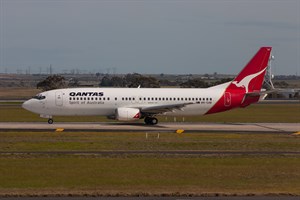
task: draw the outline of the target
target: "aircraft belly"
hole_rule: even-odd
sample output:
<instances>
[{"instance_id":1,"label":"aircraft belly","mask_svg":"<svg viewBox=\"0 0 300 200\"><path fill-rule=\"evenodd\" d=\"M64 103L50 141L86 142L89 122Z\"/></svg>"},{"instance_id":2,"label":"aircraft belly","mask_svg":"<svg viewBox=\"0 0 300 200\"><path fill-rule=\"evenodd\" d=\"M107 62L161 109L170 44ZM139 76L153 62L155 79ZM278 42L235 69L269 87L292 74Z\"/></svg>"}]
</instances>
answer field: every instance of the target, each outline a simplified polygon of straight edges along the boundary
<instances>
[{"instance_id":1,"label":"aircraft belly","mask_svg":"<svg viewBox=\"0 0 300 200\"><path fill-rule=\"evenodd\" d=\"M75 105L69 105L69 106L58 108L49 109L47 114L57 116L78 116L76 115L90 116L94 115L95 116L99 115L104 116L113 115L115 111L115 109L110 107L105 107L96 105L96 106L91 105L87 106L82 106L78 105L74 106Z\"/></svg>"}]
</instances>

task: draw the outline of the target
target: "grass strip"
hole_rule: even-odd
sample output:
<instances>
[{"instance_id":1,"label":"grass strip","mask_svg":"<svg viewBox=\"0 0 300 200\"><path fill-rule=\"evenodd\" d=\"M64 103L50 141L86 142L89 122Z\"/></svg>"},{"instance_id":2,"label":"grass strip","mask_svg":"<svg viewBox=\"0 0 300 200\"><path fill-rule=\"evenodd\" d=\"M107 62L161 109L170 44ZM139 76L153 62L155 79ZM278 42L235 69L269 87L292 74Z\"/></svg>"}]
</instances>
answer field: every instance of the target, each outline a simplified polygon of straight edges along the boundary
<instances>
[{"instance_id":1,"label":"grass strip","mask_svg":"<svg viewBox=\"0 0 300 200\"><path fill-rule=\"evenodd\" d=\"M245 108L236 109L221 113L203 116L196 116L181 118L183 117L176 117L177 121L196 122L223 122L227 123L238 122L250 123L261 122L271 122L275 123L279 122L300 123L300 104L256 104ZM18 106L8 106L2 105L0 108L0 122L30 122L41 121L46 122L47 120L39 117L38 115L25 110ZM94 116L87 116L65 117L57 117L53 116L56 122L102 122L111 121L104 117ZM175 121L173 117L165 117L161 116L158 121L163 122Z\"/></svg>"},{"instance_id":2,"label":"grass strip","mask_svg":"<svg viewBox=\"0 0 300 200\"><path fill-rule=\"evenodd\" d=\"M156 133L148 133L147 140L144 132L107 132L103 133L99 132L40 132L0 132L0 149L2 152L9 151L94 151L117 150L192 150L207 150L214 151L214 150L229 151L300 151L300 137L286 134L270 134L228 133L185 133L181 134L171 133L160 133L159 140Z\"/></svg>"},{"instance_id":3,"label":"grass strip","mask_svg":"<svg viewBox=\"0 0 300 200\"><path fill-rule=\"evenodd\" d=\"M291 157L230 157L208 158L171 158L149 157L140 156L138 157L108 158L65 156L58 156L54 157L30 157L21 159L17 157L0 157L0 194L7 194L18 191L37 191L42 190L53 191L68 190L70 193L78 191L83 191L96 192L99 194L114 194L116 190L120 193L129 194L143 193L158 194L175 194L173 193L186 194L221 193L250 194L266 194L270 193L279 194L300 194L300 159Z\"/></svg>"}]
</instances>

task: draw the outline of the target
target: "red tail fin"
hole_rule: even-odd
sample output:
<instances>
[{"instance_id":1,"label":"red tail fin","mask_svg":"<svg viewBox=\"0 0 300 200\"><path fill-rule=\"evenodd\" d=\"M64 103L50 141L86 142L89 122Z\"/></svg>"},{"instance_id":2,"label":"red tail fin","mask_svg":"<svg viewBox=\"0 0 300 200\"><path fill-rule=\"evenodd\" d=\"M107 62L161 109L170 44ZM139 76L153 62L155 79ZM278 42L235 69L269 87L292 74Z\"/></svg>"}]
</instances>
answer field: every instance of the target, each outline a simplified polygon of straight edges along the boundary
<instances>
[{"instance_id":1,"label":"red tail fin","mask_svg":"<svg viewBox=\"0 0 300 200\"><path fill-rule=\"evenodd\" d=\"M245 90L246 93L253 92L260 92L268 64L271 52L272 47L262 47L237 76L232 82L230 86L231 88L233 83L237 88L243 87L246 91Z\"/></svg>"},{"instance_id":2,"label":"red tail fin","mask_svg":"<svg viewBox=\"0 0 300 200\"><path fill-rule=\"evenodd\" d=\"M259 100L259 93L261 89L268 64L269 59L271 54L272 47L261 47L255 55L237 76L229 85L225 90L222 96L216 103L207 113L207 114L219 112L228 110L237 107L244 107L256 102Z\"/></svg>"}]
</instances>

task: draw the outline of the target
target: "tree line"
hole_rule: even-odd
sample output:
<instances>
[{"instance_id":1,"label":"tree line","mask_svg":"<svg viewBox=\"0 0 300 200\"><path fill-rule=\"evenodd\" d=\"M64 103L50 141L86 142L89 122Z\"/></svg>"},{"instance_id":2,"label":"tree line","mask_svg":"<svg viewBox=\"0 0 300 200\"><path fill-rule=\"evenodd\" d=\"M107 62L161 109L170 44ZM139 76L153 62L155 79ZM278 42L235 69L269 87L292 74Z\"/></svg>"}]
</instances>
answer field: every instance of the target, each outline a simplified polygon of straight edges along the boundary
<instances>
[{"instance_id":1,"label":"tree line","mask_svg":"<svg viewBox=\"0 0 300 200\"><path fill-rule=\"evenodd\" d=\"M231 79L223 79L215 81L209 82L203 80L199 78L191 78L182 82L177 82L173 83L168 80L159 80L154 77L142 75L137 73L127 74L123 76L116 76L106 75L100 80L99 85L101 87L120 87L135 88L139 87L144 88L159 88L162 86L177 86L183 88L205 88L220 84L226 82L231 81ZM81 87L79 82L75 77L67 81L64 76L58 75L50 75L46 79L41 81L37 83L37 88L45 91L62 88L73 87Z\"/></svg>"}]
</instances>

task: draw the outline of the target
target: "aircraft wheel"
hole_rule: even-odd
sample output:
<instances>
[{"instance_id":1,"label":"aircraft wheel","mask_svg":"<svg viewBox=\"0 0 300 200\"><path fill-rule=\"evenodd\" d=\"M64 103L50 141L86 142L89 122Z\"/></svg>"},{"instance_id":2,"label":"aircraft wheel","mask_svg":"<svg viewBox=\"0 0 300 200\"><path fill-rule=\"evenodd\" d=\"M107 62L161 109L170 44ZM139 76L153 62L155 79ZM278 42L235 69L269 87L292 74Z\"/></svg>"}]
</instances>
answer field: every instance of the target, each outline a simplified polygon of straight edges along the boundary
<instances>
[{"instance_id":1,"label":"aircraft wheel","mask_svg":"<svg viewBox=\"0 0 300 200\"><path fill-rule=\"evenodd\" d=\"M154 125L158 123L158 119L153 117L146 117L144 120L144 122L148 125Z\"/></svg>"},{"instance_id":2,"label":"aircraft wheel","mask_svg":"<svg viewBox=\"0 0 300 200\"><path fill-rule=\"evenodd\" d=\"M150 119L149 121L150 118L149 117L145 117L144 121L146 125L147 123L147 125L150 124Z\"/></svg>"},{"instance_id":3,"label":"aircraft wheel","mask_svg":"<svg viewBox=\"0 0 300 200\"><path fill-rule=\"evenodd\" d=\"M158 123L158 119L156 118L151 118L151 123L152 125L156 125Z\"/></svg>"},{"instance_id":4,"label":"aircraft wheel","mask_svg":"<svg viewBox=\"0 0 300 200\"><path fill-rule=\"evenodd\" d=\"M53 119L48 119L48 124L53 124Z\"/></svg>"}]
</instances>

